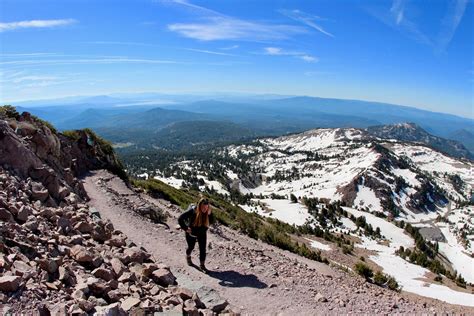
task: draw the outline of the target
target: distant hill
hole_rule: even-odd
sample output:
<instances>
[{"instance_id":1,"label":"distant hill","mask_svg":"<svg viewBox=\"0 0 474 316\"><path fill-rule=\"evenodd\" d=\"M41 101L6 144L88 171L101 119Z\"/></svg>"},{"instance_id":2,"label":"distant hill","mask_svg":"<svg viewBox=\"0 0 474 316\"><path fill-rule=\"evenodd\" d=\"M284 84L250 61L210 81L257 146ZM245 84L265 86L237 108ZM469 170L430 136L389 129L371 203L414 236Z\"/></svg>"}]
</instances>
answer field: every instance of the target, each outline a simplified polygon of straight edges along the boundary
<instances>
[{"instance_id":1,"label":"distant hill","mask_svg":"<svg viewBox=\"0 0 474 316\"><path fill-rule=\"evenodd\" d=\"M449 135L449 139L455 140L462 143L467 149L473 153L474 153L474 132L471 132L465 129L460 129Z\"/></svg>"},{"instance_id":2,"label":"distant hill","mask_svg":"<svg viewBox=\"0 0 474 316\"><path fill-rule=\"evenodd\" d=\"M374 126L367 128L367 131L374 136L386 139L396 139L401 141L416 142L422 143L447 154L454 157L463 158L474 159L474 155L459 142L431 135L415 123L398 123L400 124Z\"/></svg>"}]
</instances>

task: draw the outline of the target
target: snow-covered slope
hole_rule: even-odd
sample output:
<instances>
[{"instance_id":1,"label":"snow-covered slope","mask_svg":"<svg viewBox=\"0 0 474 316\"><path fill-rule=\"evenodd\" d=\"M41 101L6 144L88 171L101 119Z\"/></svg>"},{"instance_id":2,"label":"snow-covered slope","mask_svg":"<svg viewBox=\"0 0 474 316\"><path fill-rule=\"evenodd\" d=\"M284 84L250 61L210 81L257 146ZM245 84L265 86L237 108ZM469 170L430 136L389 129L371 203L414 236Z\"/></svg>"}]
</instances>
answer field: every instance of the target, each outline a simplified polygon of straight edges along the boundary
<instances>
[{"instance_id":1,"label":"snow-covered slope","mask_svg":"<svg viewBox=\"0 0 474 316\"><path fill-rule=\"evenodd\" d=\"M444 300L451 303L461 303L474 295L458 292L443 285L433 283L424 276L430 271L403 259L395 253L401 246L407 249L415 249L415 240L394 224L401 221L408 222L417 227L424 227L419 231L427 241L438 242L439 252L451 270L459 272L467 282L474 282L474 264L472 243L474 238L473 207L463 207L471 198L474 185L473 163L468 160L456 159L419 144L376 138L363 130L349 128L345 129L319 129L284 137L263 139L243 145L233 145L210 152L212 164L199 160L180 162L172 167L174 175L161 178L174 186L187 178L192 170L194 179L201 179L200 190L205 185L226 196L237 190L244 197L238 203L244 210L280 220L289 224L321 226L320 219L315 218L305 203L310 199L326 203L338 201L346 208L347 216L338 215L337 221L331 221L321 227L335 233L341 233L358 238L355 247L374 252L369 258L385 272L394 276L407 291ZM380 229L382 237L377 239L361 236L361 228L356 226L351 214L356 217L364 216L368 224ZM321 248L318 242L308 243L316 248ZM324 251L335 251L336 247L325 247Z\"/></svg>"}]
</instances>

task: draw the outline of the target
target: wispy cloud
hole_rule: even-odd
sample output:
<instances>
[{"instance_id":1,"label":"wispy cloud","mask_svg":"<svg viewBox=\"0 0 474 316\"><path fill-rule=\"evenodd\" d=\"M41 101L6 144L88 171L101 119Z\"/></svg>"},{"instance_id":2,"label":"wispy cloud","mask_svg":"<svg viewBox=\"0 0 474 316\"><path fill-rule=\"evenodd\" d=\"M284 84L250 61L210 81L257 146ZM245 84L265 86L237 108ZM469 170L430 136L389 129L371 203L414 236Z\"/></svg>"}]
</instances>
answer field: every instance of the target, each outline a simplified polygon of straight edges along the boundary
<instances>
[{"instance_id":1,"label":"wispy cloud","mask_svg":"<svg viewBox=\"0 0 474 316\"><path fill-rule=\"evenodd\" d=\"M184 49L190 51L195 52L209 54L215 55L228 56L235 56L237 55L222 52L218 52L214 51L199 49L190 48L186 48Z\"/></svg>"},{"instance_id":2,"label":"wispy cloud","mask_svg":"<svg viewBox=\"0 0 474 316\"><path fill-rule=\"evenodd\" d=\"M297 26L277 24L270 24L254 22L228 17L217 16L206 18L206 22L186 23L177 23L168 25L168 29L181 35L186 37L203 41L230 40L264 41L273 40L280 40L288 38L295 34L304 33L305 29Z\"/></svg>"},{"instance_id":3,"label":"wispy cloud","mask_svg":"<svg viewBox=\"0 0 474 316\"><path fill-rule=\"evenodd\" d=\"M283 49L279 47L265 47L264 50L264 54L266 55L279 56L291 56L302 60L306 62L314 63L319 61L319 59L306 53L295 51L288 51Z\"/></svg>"},{"instance_id":4,"label":"wispy cloud","mask_svg":"<svg viewBox=\"0 0 474 316\"><path fill-rule=\"evenodd\" d=\"M390 11L392 14L395 20L396 25L401 25L399 24L403 21L404 13L404 8L405 0L394 0L391 7Z\"/></svg>"},{"instance_id":5,"label":"wispy cloud","mask_svg":"<svg viewBox=\"0 0 474 316\"><path fill-rule=\"evenodd\" d=\"M296 10L279 10L279 12L288 17L294 20L304 24L328 36L333 37L334 37L334 35L325 30L321 25L316 22L319 21L325 20L325 19L315 15L309 14L299 10L295 9Z\"/></svg>"},{"instance_id":6,"label":"wispy cloud","mask_svg":"<svg viewBox=\"0 0 474 316\"><path fill-rule=\"evenodd\" d=\"M410 11L407 6L409 0L393 0L388 13L371 8L367 9L369 13L382 22L387 25L406 34L409 37L418 42L432 47L435 53L441 53L445 51L454 36L458 26L464 15L468 1L469 0L453 0L447 3L447 9L445 10L445 14L440 24L439 33L435 36L430 36L423 32L413 18L409 18Z\"/></svg>"},{"instance_id":7,"label":"wispy cloud","mask_svg":"<svg viewBox=\"0 0 474 316\"><path fill-rule=\"evenodd\" d=\"M441 29L438 38L437 49L439 53L445 50L451 41L457 29L457 28L463 17L469 0L456 0L458 1L451 2L445 16L442 21L441 25Z\"/></svg>"},{"instance_id":8,"label":"wispy cloud","mask_svg":"<svg viewBox=\"0 0 474 316\"><path fill-rule=\"evenodd\" d=\"M34 53L2 53L1 57L11 57L15 58L28 57L44 57L55 56L58 54L54 53L46 53L40 52L36 53L36 52Z\"/></svg>"},{"instance_id":9,"label":"wispy cloud","mask_svg":"<svg viewBox=\"0 0 474 316\"><path fill-rule=\"evenodd\" d=\"M303 73L305 74L304 75L308 77L321 76L323 76L332 74L331 72L319 71L308 71Z\"/></svg>"},{"instance_id":10,"label":"wispy cloud","mask_svg":"<svg viewBox=\"0 0 474 316\"><path fill-rule=\"evenodd\" d=\"M46 60L44 59L26 60L4 61L0 62L0 65L5 66L17 66L40 65L67 65L90 64L113 64L122 63L145 64L174 64L183 63L178 61L166 60L148 59L126 58L92 58L88 59L52 59Z\"/></svg>"},{"instance_id":11,"label":"wispy cloud","mask_svg":"<svg viewBox=\"0 0 474 316\"><path fill-rule=\"evenodd\" d=\"M59 79L58 77L54 76L44 76L34 75L30 75L28 76L24 76L12 78L11 81L13 83L19 83L37 81L51 81Z\"/></svg>"},{"instance_id":12,"label":"wispy cloud","mask_svg":"<svg viewBox=\"0 0 474 316\"><path fill-rule=\"evenodd\" d=\"M105 45L112 45L131 46L147 46L151 47L156 46L156 45L148 43L139 42L135 42L117 41L91 41L87 42L81 42L86 44Z\"/></svg>"},{"instance_id":13,"label":"wispy cloud","mask_svg":"<svg viewBox=\"0 0 474 316\"><path fill-rule=\"evenodd\" d=\"M200 20L196 22L178 23L169 24L168 29L185 37L203 41L230 40L263 41L287 39L295 34L307 32L305 28L292 25L264 23L241 19L229 16L208 8L194 4L186 0L176 0L172 1L166 1L166 3L173 3L193 10L201 15Z\"/></svg>"},{"instance_id":14,"label":"wispy cloud","mask_svg":"<svg viewBox=\"0 0 474 316\"><path fill-rule=\"evenodd\" d=\"M12 22L0 22L0 32L10 31L18 29L35 28L50 28L68 25L73 24L78 21L74 19L59 19L57 20L32 20Z\"/></svg>"},{"instance_id":15,"label":"wispy cloud","mask_svg":"<svg viewBox=\"0 0 474 316\"><path fill-rule=\"evenodd\" d=\"M239 45L233 45L229 46L220 48L222 50L232 50L236 49L240 47Z\"/></svg>"},{"instance_id":16,"label":"wispy cloud","mask_svg":"<svg viewBox=\"0 0 474 316\"><path fill-rule=\"evenodd\" d=\"M214 10L201 6L194 4L189 1L185 0L169 0L161 1L163 0L158 0L158 2L171 3L172 3L184 6L190 9L197 11L201 13L216 15L222 16L224 15Z\"/></svg>"}]
</instances>

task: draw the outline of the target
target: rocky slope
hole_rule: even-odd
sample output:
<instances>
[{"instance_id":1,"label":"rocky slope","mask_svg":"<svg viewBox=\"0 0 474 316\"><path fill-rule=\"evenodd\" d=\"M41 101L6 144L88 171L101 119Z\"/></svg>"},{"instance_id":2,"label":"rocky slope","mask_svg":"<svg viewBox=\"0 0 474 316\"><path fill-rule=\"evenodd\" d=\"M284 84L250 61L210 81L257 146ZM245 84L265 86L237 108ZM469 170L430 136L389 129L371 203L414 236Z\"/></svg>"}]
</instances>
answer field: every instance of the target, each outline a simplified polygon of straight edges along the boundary
<instances>
[{"instance_id":1,"label":"rocky slope","mask_svg":"<svg viewBox=\"0 0 474 316\"><path fill-rule=\"evenodd\" d=\"M225 301L206 306L193 291L178 286L175 277L163 257L154 257L148 252L131 241L109 221L102 219L100 213L87 205L88 197L78 177L93 169L102 168L119 171L120 166L110 146L89 131L78 131L65 135L57 133L52 127L27 113L20 115L8 108L0 108L0 300L2 313L52 315L85 315L89 314L108 315L124 315L130 313L149 313L163 311L172 311L194 315L210 315L226 311L230 312Z\"/></svg>"},{"instance_id":2,"label":"rocky slope","mask_svg":"<svg viewBox=\"0 0 474 316\"><path fill-rule=\"evenodd\" d=\"M385 139L395 139L401 141L416 142L424 144L454 157L463 158L474 159L474 155L460 142L454 140L450 140L432 135L427 132L415 123L398 123L400 124L386 125L372 126L366 129L371 135Z\"/></svg>"}]
</instances>

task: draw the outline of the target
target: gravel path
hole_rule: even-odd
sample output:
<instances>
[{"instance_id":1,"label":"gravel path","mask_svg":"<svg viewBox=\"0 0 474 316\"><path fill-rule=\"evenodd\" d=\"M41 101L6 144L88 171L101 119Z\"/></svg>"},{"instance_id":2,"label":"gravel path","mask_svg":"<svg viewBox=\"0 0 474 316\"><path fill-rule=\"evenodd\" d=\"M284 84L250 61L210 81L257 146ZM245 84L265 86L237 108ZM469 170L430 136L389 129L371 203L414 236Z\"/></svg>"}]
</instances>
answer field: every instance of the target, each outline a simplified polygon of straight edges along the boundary
<instances>
[{"instance_id":1,"label":"gravel path","mask_svg":"<svg viewBox=\"0 0 474 316\"><path fill-rule=\"evenodd\" d=\"M166 201L152 198L144 194L140 195L129 189L121 180L105 171L97 171L84 179L84 186L90 198L90 206L96 208L104 219L108 219L132 241L152 253L156 260L170 266L180 285L197 291L204 303L226 299L246 315L297 315L338 314L441 313L474 314L474 309L460 306L456 306L406 293L397 293L367 283L358 277L326 265L300 257L241 235L225 227L213 227L208 235L209 247L207 265L212 272L208 275L186 265L184 256L185 242L183 232L175 229L177 223L176 218L183 211ZM134 212L137 207L142 205L153 205L167 211L170 215L168 222L169 228L164 225L156 224ZM197 263L198 248L193 254L193 260Z\"/></svg>"}]
</instances>

